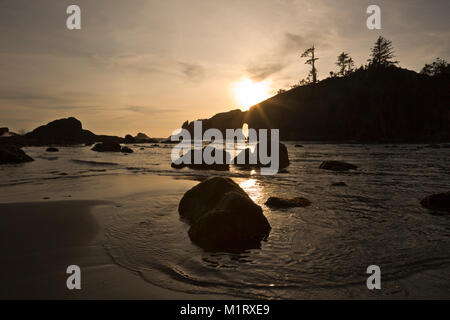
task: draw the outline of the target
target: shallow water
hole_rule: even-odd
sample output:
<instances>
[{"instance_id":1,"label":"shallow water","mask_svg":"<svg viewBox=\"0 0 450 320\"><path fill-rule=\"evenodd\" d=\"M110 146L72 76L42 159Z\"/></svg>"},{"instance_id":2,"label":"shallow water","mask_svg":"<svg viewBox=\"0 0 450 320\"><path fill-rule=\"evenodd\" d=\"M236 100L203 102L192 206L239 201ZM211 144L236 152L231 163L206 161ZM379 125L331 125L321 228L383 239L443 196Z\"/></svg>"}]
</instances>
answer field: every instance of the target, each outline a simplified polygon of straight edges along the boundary
<instances>
[{"instance_id":1,"label":"shallow water","mask_svg":"<svg viewBox=\"0 0 450 320\"><path fill-rule=\"evenodd\" d=\"M232 169L230 173L170 169L170 146L133 148L136 152L130 155L91 152L88 147L61 148L59 153L49 154L42 148L25 148L26 152L38 161L24 165L0 167L0 185L4 191L0 197L1 202L16 200L29 191L31 186L67 185L67 193L76 194L75 185L82 179L96 180L98 176L120 176L124 188L133 188L133 177L144 175L172 176L180 181L179 187L153 185L151 192L139 185L133 195L116 199L120 206L107 224L105 248L117 263L141 274L144 279L157 285L175 290L198 293L217 293L246 298L301 298L317 296L352 297L351 291L365 288L366 268L373 264L380 265L389 293L408 294L398 281L429 269L450 266L450 216L433 214L420 206L419 200L428 194L448 191L450 186L450 149L433 149L420 145L393 145L319 144L305 143L303 148L295 148L293 143L287 143L291 163L286 172L273 177ZM262 243L261 249L249 250L241 254L207 253L191 243L187 235L188 226L179 219L177 208L180 198L191 185L211 174L231 176L261 206L272 227L268 240ZM304 196L314 203L309 207L284 210L271 210L263 205L266 199L273 195L287 197ZM338 173L317 169L322 160L343 160L360 166L356 172ZM345 182L348 187L331 187L332 182ZM183 184L186 179L192 182Z\"/></svg>"}]
</instances>

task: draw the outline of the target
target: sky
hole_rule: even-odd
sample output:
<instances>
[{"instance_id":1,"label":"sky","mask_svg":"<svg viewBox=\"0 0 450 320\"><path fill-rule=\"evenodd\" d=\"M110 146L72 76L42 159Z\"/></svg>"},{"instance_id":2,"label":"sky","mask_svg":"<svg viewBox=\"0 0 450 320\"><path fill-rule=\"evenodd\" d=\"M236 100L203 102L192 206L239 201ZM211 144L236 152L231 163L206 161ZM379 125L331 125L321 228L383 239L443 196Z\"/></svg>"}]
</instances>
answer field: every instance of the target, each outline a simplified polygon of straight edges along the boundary
<instances>
[{"instance_id":1,"label":"sky","mask_svg":"<svg viewBox=\"0 0 450 320\"><path fill-rule=\"evenodd\" d=\"M151 137L166 137L185 121L211 117L216 113L246 107L242 95L252 98L267 98L281 88L286 89L308 75L308 67L300 56L304 50L314 44L316 48L318 76L321 80L337 69L335 65L336 58L341 51L349 52L357 66L366 63L372 45L380 34L391 40L401 67L418 71L437 57L450 60L450 0L421 1L417 0L377 1L351 0L152 0L35 0L0 0L0 127L7 126L12 131L28 131L55 119L74 116L82 122L84 128L99 134L123 135L144 132ZM366 9L371 3L381 7L381 30L369 30L366 26ZM81 30L68 30L66 9L71 3L81 7Z\"/></svg>"}]
</instances>

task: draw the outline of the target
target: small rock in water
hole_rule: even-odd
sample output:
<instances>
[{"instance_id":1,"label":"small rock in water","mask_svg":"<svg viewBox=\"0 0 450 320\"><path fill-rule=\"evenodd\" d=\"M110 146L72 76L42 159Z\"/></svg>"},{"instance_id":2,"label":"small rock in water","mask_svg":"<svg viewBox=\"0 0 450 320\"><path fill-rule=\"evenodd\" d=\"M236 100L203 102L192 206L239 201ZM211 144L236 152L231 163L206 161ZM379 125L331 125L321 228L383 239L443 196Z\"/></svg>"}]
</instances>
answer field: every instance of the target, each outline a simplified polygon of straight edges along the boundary
<instances>
[{"instance_id":1,"label":"small rock in water","mask_svg":"<svg viewBox=\"0 0 450 320\"><path fill-rule=\"evenodd\" d=\"M305 207L311 205L311 201L303 197L297 197L290 199L281 198L275 197L270 197L265 203L266 206L273 208L284 208L301 207Z\"/></svg>"},{"instance_id":2,"label":"small rock in water","mask_svg":"<svg viewBox=\"0 0 450 320\"><path fill-rule=\"evenodd\" d=\"M119 143L111 142L105 142L103 143L97 143L91 150L99 152L119 152L121 151L121 147Z\"/></svg>"},{"instance_id":3,"label":"small rock in water","mask_svg":"<svg viewBox=\"0 0 450 320\"><path fill-rule=\"evenodd\" d=\"M54 147L50 147L46 149L46 152L57 152L60 150Z\"/></svg>"},{"instance_id":4,"label":"small rock in water","mask_svg":"<svg viewBox=\"0 0 450 320\"><path fill-rule=\"evenodd\" d=\"M133 150L130 148L125 146L123 147L122 147L120 151L123 153L133 153Z\"/></svg>"},{"instance_id":5,"label":"small rock in water","mask_svg":"<svg viewBox=\"0 0 450 320\"><path fill-rule=\"evenodd\" d=\"M304 146L300 144L296 144L295 147L298 148L303 148Z\"/></svg>"},{"instance_id":6,"label":"small rock in water","mask_svg":"<svg viewBox=\"0 0 450 320\"><path fill-rule=\"evenodd\" d=\"M337 161L333 160L331 161L323 161L319 167L321 169L336 171L341 171L356 170L358 167L355 165L341 161Z\"/></svg>"},{"instance_id":7,"label":"small rock in water","mask_svg":"<svg viewBox=\"0 0 450 320\"><path fill-rule=\"evenodd\" d=\"M348 185L344 182L334 182L336 183L332 183L331 186L334 187L345 187Z\"/></svg>"},{"instance_id":8,"label":"small rock in water","mask_svg":"<svg viewBox=\"0 0 450 320\"><path fill-rule=\"evenodd\" d=\"M431 210L442 211L450 212L450 190L449 192L431 195L421 200L421 205L426 208Z\"/></svg>"}]
</instances>

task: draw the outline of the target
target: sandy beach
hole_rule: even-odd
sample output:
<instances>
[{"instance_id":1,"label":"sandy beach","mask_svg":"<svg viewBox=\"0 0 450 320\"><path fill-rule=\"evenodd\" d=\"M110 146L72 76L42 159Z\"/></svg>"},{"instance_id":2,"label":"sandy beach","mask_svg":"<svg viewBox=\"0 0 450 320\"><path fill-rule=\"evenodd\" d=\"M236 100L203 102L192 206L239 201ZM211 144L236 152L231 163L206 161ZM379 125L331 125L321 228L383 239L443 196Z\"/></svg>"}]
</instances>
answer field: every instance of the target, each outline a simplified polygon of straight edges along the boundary
<instances>
[{"instance_id":1,"label":"sandy beach","mask_svg":"<svg viewBox=\"0 0 450 320\"><path fill-rule=\"evenodd\" d=\"M103 246L104 236L104 215L94 213L96 208L102 207L104 212L108 212L108 208L113 208L117 205L111 201L87 200L66 200L52 201L40 200L42 201L15 203L0 203L1 221L0 227L1 273L0 299L215 299L221 297L210 295L194 295L161 288L143 280L139 274L118 266L107 253ZM66 286L66 267L73 264L77 265L81 268L82 290L68 290Z\"/></svg>"}]
</instances>

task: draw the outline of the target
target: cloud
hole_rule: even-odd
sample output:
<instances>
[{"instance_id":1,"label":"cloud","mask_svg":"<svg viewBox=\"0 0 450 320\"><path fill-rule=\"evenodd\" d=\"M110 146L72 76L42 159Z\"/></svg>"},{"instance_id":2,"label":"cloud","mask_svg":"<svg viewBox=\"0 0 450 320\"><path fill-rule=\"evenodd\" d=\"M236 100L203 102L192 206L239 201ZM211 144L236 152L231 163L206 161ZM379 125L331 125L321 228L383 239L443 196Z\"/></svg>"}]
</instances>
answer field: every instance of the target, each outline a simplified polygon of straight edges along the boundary
<instances>
[{"instance_id":1,"label":"cloud","mask_svg":"<svg viewBox=\"0 0 450 320\"><path fill-rule=\"evenodd\" d=\"M123 110L130 111L137 113L147 114L164 113L172 113L182 111L178 108L161 108L149 106L127 106L123 108Z\"/></svg>"},{"instance_id":2,"label":"cloud","mask_svg":"<svg viewBox=\"0 0 450 320\"><path fill-rule=\"evenodd\" d=\"M199 81L203 79L205 75L205 71L203 67L199 65L195 64L180 62L181 70L184 75L190 80L195 82Z\"/></svg>"},{"instance_id":3,"label":"cloud","mask_svg":"<svg viewBox=\"0 0 450 320\"><path fill-rule=\"evenodd\" d=\"M250 74L251 78L257 81L261 81L278 72L284 69L287 65L288 64L278 63L268 63L266 64L262 63L260 64L255 64L248 67L246 71Z\"/></svg>"}]
</instances>

